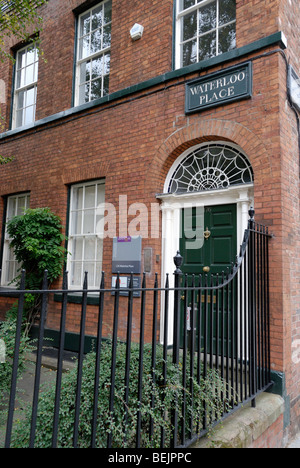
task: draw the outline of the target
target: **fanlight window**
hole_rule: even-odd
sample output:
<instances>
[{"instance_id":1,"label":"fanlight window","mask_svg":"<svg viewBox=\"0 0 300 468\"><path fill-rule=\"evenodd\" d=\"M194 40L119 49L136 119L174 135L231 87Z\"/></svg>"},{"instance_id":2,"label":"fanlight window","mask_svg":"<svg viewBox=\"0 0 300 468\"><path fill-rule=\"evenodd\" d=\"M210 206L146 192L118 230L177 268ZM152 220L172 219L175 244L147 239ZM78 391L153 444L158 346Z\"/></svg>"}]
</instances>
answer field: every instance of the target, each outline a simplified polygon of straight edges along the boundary
<instances>
[{"instance_id":1,"label":"fanlight window","mask_svg":"<svg viewBox=\"0 0 300 468\"><path fill-rule=\"evenodd\" d=\"M224 189L234 185L249 183L253 182L253 172L250 164L246 157L238 150L228 145L214 143L199 148L193 151L183 158L176 168L171 178L168 191L170 193L179 193L204 191L218 189Z\"/></svg>"}]
</instances>

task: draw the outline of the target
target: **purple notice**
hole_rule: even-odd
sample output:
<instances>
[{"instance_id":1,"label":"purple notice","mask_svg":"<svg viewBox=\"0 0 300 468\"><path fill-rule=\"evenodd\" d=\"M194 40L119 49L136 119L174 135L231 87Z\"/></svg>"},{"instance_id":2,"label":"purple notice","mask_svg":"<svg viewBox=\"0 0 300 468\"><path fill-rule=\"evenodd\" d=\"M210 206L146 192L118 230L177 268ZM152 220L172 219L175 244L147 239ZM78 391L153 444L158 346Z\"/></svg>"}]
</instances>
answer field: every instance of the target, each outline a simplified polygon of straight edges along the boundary
<instances>
[{"instance_id":1,"label":"purple notice","mask_svg":"<svg viewBox=\"0 0 300 468\"><path fill-rule=\"evenodd\" d=\"M119 237L117 238L117 242L131 242L131 236L126 236L128 237Z\"/></svg>"}]
</instances>

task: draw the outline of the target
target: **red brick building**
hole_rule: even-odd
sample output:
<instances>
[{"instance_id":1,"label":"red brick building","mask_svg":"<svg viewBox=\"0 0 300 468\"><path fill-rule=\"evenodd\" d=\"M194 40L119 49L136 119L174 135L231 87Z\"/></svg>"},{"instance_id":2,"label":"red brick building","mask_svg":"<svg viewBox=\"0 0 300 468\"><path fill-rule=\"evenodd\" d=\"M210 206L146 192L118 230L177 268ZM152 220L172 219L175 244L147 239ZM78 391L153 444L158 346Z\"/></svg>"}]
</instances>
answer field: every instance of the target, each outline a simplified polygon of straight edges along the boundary
<instances>
[{"instance_id":1,"label":"red brick building","mask_svg":"<svg viewBox=\"0 0 300 468\"><path fill-rule=\"evenodd\" d=\"M14 161L1 167L0 202L2 288L7 287L15 268L4 229L6 219L28 206L32 208L48 206L61 218L68 237L70 287L77 288L82 284L84 270L89 270L90 287L98 287L101 269L110 277L112 273L113 238L140 235L142 239L140 260L151 285L156 271L161 277L174 271L173 256L179 247L180 211L186 202L210 210L232 208L234 234L231 240L236 249L230 255L235 256L246 226L250 206L254 206L256 220L268 226L274 236L270 244L271 369L286 401L285 426L299 427L300 336L299 179L299 96L300 6L298 0L156 0L140 2L129 0L50 0L41 10L44 22L40 40L45 60L29 45L17 43L8 37L6 47L16 55L16 65L8 61L0 64L2 87L1 111L5 127L0 135L0 155L14 157ZM67 325L69 333L78 331L80 305L74 303ZM48 329L57 329L59 321L59 307L54 302L47 319ZM97 307L90 304L87 322L87 333L93 335L97 319ZM105 202L111 210L103 228L103 211L98 207ZM1 300L2 317L9 302L4 296ZM112 317L108 315L104 321L108 331L111 327Z\"/></svg>"}]
</instances>

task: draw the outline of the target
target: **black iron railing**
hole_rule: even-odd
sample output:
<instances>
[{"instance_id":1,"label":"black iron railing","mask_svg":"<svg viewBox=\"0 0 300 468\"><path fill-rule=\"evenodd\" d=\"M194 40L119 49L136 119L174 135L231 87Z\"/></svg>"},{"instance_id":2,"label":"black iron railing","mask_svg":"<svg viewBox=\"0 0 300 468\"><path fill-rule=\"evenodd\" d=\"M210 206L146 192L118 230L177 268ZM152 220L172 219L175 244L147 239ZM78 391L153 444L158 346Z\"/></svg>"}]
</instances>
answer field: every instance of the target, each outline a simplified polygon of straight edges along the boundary
<instances>
[{"instance_id":1,"label":"black iron railing","mask_svg":"<svg viewBox=\"0 0 300 468\"><path fill-rule=\"evenodd\" d=\"M128 288L120 290L118 279L115 289L106 288L104 274L98 291L91 291L99 296L98 323L94 353L93 396L89 411L81 408L83 388L86 384L84 344L89 290L87 273L82 290L76 292L82 294L81 318L76 377L73 390L74 394L72 434L72 447L82 447L82 417L87 427L88 447L154 446L187 447L213 425L249 400L255 406L255 396L271 386L270 369L269 292L268 244L270 237L267 228L255 223L250 211L250 219L239 254L231 268L218 275L201 275L190 278L181 271L182 259L179 252L174 258L175 265L174 282L171 288L168 274L164 286L159 286L157 274L153 287L147 287L145 274L140 288L134 288L132 275ZM38 432L42 359L47 309L51 294L60 293L62 298L55 395L51 422L52 432L51 447L61 446L63 392L63 357L68 309L68 295L75 292L69 290L65 272L62 290L48 290L46 271L42 290L29 292L42 295L42 302L39 323L35 380L33 391L32 408L28 446L34 448L41 436ZM25 276L23 271L19 293L15 348L6 430L5 447L11 447L14 430L13 419L16 394L20 336L22 328L24 299L28 291L24 290ZM104 320L107 303L113 314L112 337L104 342ZM119 340L120 322L119 317L120 309L126 307L126 339ZM138 306L139 338L133 341L133 315ZM109 378L104 382L103 376L108 354L103 359L104 347L109 347ZM115 432L117 415L122 405L121 423ZM121 348L124 355L124 366L120 365L119 353ZM106 409L103 413L104 393L107 400ZM123 432L120 439L120 426Z\"/></svg>"}]
</instances>

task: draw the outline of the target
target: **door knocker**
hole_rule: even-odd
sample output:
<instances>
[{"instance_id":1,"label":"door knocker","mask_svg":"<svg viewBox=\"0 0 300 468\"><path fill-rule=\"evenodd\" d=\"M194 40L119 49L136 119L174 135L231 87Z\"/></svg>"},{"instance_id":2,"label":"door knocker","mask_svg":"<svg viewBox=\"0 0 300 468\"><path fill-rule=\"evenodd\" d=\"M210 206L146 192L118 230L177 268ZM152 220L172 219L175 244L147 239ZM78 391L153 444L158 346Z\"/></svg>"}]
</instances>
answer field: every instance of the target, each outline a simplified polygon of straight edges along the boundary
<instances>
[{"instance_id":1,"label":"door knocker","mask_svg":"<svg viewBox=\"0 0 300 468\"><path fill-rule=\"evenodd\" d=\"M209 239L209 238L211 234L211 233L208 229L208 228L207 226L206 231L204 231L204 237L206 240Z\"/></svg>"}]
</instances>

